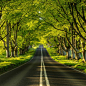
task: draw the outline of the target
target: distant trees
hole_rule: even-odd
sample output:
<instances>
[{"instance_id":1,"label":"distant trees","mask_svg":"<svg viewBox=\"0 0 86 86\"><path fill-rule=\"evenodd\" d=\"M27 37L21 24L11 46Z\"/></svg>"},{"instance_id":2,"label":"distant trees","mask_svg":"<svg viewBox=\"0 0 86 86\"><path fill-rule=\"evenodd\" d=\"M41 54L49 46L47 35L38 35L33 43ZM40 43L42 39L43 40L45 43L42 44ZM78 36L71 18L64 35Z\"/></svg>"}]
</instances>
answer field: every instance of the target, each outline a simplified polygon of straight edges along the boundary
<instances>
[{"instance_id":1,"label":"distant trees","mask_svg":"<svg viewBox=\"0 0 86 86\"><path fill-rule=\"evenodd\" d=\"M45 1L40 2L40 8L42 13L41 15L44 21L53 28L53 32L55 28L57 31L56 33L52 34L52 35L56 37L55 34L57 35L57 40L59 41L53 40L53 41L57 42L59 51L62 51L58 53L62 54L64 53L61 53L65 51L67 55L68 60L69 58L74 59L81 59L79 58L83 57L83 61L86 61L86 50L85 46L86 47L85 43L86 39L86 14L85 16L86 12L86 4L84 0L72 0L68 1L64 0L52 0L48 1L48 0L45 3ZM49 42L47 43L52 44L52 40L50 43L49 40L52 38L50 37L51 38L47 41ZM54 37L53 38L54 40Z\"/></svg>"}]
</instances>

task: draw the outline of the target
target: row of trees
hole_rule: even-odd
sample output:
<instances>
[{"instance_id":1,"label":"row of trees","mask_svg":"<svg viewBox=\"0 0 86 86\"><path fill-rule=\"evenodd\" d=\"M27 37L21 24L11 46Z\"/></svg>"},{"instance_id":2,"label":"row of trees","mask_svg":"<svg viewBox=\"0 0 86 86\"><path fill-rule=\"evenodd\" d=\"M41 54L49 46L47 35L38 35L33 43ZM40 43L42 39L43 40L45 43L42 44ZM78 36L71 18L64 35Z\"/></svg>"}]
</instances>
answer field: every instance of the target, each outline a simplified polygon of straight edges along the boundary
<instances>
[{"instance_id":1,"label":"row of trees","mask_svg":"<svg viewBox=\"0 0 86 86\"><path fill-rule=\"evenodd\" d=\"M40 41L46 43L47 43L52 46L52 45L56 47L59 53L65 55L66 53L68 60L69 58L74 59L79 59L82 57L83 57L83 61L86 61L86 47L85 43L86 39L86 1L84 0L44 0L23 0L25 1L19 0L2 0L4 1L0 1L0 24L0 40L2 40L4 44L4 48L6 49L7 53L7 57L9 57L9 48L11 51L11 56L14 56L14 52L15 52L15 56L18 56L17 51L20 50L20 54L22 54L27 50L29 46L34 44ZM45 41L41 41L44 40L45 38Z\"/></svg>"},{"instance_id":2,"label":"row of trees","mask_svg":"<svg viewBox=\"0 0 86 86\"><path fill-rule=\"evenodd\" d=\"M47 37L47 41L49 44L54 46L58 48L58 52L61 54L65 54L66 51L67 56L68 60L69 58L73 59L77 59L77 60L81 58L82 56L83 58L84 63L86 60L86 41L85 43L86 39L86 1L84 0L66 0L68 1L64 0L46 0L42 1L40 0L40 10L41 8L40 12L41 12L39 16L45 21L47 25L49 25L50 28L48 28L50 32L51 33L47 35L49 36L44 36ZM52 29L54 30L51 30Z\"/></svg>"},{"instance_id":3,"label":"row of trees","mask_svg":"<svg viewBox=\"0 0 86 86\"><path fill-rule=\"evenodd\" d=\"M33 6L32 4L32 0L31 1L25 0L26 1L19 0L15 1L17 0L3 0L1 1L0 2L0 41L3 41L4 47L4 48L6 51L6 57L11 57L18 56L18 50L20 55L21 55L25 53L29 48L30 47L38 41L39 41L39 37L38 39L36 29L39 25L36 25L41 22L35 19L37 18L31 16L34 16L32 15L31 15L34 11L32 13L31 8Z\"/></svg>"}]
</instances>

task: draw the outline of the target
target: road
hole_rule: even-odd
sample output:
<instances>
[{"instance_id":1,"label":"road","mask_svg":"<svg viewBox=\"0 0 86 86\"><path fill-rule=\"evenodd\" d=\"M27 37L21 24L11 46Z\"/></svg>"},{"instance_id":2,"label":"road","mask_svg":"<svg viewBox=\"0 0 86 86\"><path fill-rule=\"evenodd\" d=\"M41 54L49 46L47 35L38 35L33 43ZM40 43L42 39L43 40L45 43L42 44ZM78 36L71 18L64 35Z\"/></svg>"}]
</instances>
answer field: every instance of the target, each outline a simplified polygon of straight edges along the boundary
<instances>
[{"instance_id":1,"label":"road","mask_svg":"<svg viewBox=\"0 0 86 86\"><path fill-rule=\"evenodd\" d=\"M0 86L86 86L86 74L81 73L77 71L63 65L53 60L49 55L47 51L43 46L39 46L39 48L37 48L37 49L34 56L32 60L19 67L17 67L17 68L5 73L1 75L0 76Z\"/></svg>"}]
</instances>

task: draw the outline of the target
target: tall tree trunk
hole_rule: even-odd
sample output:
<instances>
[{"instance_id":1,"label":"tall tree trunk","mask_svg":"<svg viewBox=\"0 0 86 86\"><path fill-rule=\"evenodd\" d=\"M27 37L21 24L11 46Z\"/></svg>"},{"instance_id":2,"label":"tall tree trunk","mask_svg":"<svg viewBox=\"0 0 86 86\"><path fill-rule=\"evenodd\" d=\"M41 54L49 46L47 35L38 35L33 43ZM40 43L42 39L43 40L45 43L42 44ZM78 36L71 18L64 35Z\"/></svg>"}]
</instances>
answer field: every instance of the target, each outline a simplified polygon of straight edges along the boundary
<instances>
[{"instance_id":1,"label":"tall tree trunk","mask_svg":"<svg viewBox=\"0 0 86 86\"><path fill-rule=\"evenodd\" d=\"M73 49L72 50L72 59L75 59L75 53Z\"/></svg>"},{"instance_id":2,"label":"tall tree trunk","mask_svg":"<svg viewBox=\"0 0 86 86\"><path fill-rule=\"evenodd\" d=\"M23 54L22 49L21 47L19 50L19 54L22 55Z\"/></svg>"},{"instance_id":3,"label":"tall tree trunk","mask_svg":"<svg viewBox=\"0 0 86 86\"><path fill-rule=\"evenodd\" d=\"M11 47L11 57L14 57L14 47Z\"/></svg>"},{"instance_id":4,"label":"tall tree trunk","mask_svg":"<svg viewBox=\"0 0 86 86\"><path fill-rule=\"evenodd\" d=\"M15 56L18 56L18 50L17 39L17 33L18 29L18 25L17 23L17 28L15 34Z\"/></svg>"},{"instance_id":5,"label":"tall tree trunk","mask_svg":"<svg viewBox=\"0 0 86 86\"><path fill-rule=\"evenodd\" d=\"M63 55L63 51L61 45L59 47L59 51L60 55Z\"/></svg>"},{"instance_id":6,"label":"tall tree trunk","mask_svg":"<svg viewBox=\"0 0 86 86\"><path fill-rule=\"evenodd\" d=\"M72 34L72 43L71 41L72 45L76 44L74 42L75 38L74 34L75 36L75 32L73 28L71 26L72 30L71 32ZM75 59L75 53L73 47L72 47L71 51L72 49L71 59ZM73 26L73 23L70 25ZM74 47L75 47L75 46L74 45Z\"/></svg>"},{"instance_id":7,"label":"tall tree trunk","mask_svg":"<svg viewBox=\"0 0 86 86\"><path fill-rule=\"evenodd\" d=\"M69 50L65 53L67 53L67 57L65 58L70 59L71 57L71 53L70 48L66 49Z\"/></svg>"},{"instance_id":8,"label":"tall tree trunk","mask_svg":"<svg viewBox=\"0 0 86 86\"><path fill-rule=\"evenodd\" d=\"M77 47L77 45L78 41L76 39L75 41L75 46L77 50L75 53L76 56L75 57L76 60L78 60L82 57L81 56ZM79 44L78 46L80 46Z\"/></svg>"},{"instance_id":9,"label":"tall tree trunk","mask_svg":"<svg viewBox=\"0 0 86 86\"><path fill-rule=\"evenodd\" d=\"M86 59L86 50L84 48L83 56L83 60L85 63Z\"/></svg>"},{"instance_id":10,"label":"tall tree trunk","mask_svg":"<svg viewBox=\"0 0 86 86\"><path fill-rule=\"evenodd\" d=\"M6 28L7 30L7 45L6 52L6 56L7 58L10 57L9 46L9 26L8 22L6 22L7 26Z\"/></svg>"},{"instance_id":11,"label":"tall tree trunk","mask_svg":"<svg viewBox=\"0 0 86 86\"><path fill-rule=\"evenodd\" d=\"M70 38L67 37L67 33L66 32L65 36L66 34L65 45L67 49L67 57L68 59L71 58L71 53L70 49L71 47L69 43L70 39ZM68 41L68 45L66 45L67 43Z\"/></svg>"},{"instance_id":12,"label":"tall tree trunk","mask_svg":"<svg viewBox=\"0 0 86 86\"><path fill-rule=\"evenodd\" d=\"M59 44L59 53L61 56L61 47L60 49L61 46Z\"/></svg>"},{"instance_id":13,"label":"tall tree trunk","mask_svg":"<svg viewBox=\"0 0 86 86\"><path fill-rule=\"evenodd\" d=\"M70 45L71 47L72 45L72 47L75 51L75 56L76 54L75 59L77 60L81 58L79 51L77 47L77 42L78 42L74 37L74 45L72 44L71 43L68 37L67 36L67 32L66 34L66 38L68 42ZM79 45L78 44L78 46L79 46Z\"/></svg>"},{"instance_id":14,"label":"tall tree trunk","mask_svg":"<svg viewBox=\"0 0 86 86\"><path fill-rule=\"evenodd\" d=\"M63 50L61 46L61 55L63 55Z\"/></svg>"},{"instance_id":15,"label":"tall tree trunk","mask_svg":"<svg viewBox=\"0 0 86 86\"><path fill-rule=\"evenodd\" d=\"M63 55L66 55L66 53L63 49Z\"/></svg>"},{"instance_id":16,"label":"tall tree trunk","mask_svg":"<svg viewBox=\"0 0 86 86\"><path fill-rule=\"evenodd\" d=\"M86 50L84 49L85 47L85 41L84 43L83 41L82 46L83 52L82 50L83 54L82 52L83 56L83 60L85 63L86 59Z\"/></svg>"},{"instance_id":17,"label":"tall tree trunk","mask_svg":"<svg viewBox=\"0 0 86 86\"><path fill-rule=\"evenodd\" d=\"M11 32L12 34L11 29L11 23L9 23L9 35L11 48L11 57L14 57L14 48L13 43L11 37ZM14 27L13 28L14 30Z\"/></svg>"},{"instance_id":18,"label":"tall tree trunk","mask_svg":"<svg viewBox=\"0 0 86 86\"><path fill-rule=\"evenodd\" d=\"M16 46L15 51L15 56L18 56L18 50Z\"/></svg>"}]
</instances>

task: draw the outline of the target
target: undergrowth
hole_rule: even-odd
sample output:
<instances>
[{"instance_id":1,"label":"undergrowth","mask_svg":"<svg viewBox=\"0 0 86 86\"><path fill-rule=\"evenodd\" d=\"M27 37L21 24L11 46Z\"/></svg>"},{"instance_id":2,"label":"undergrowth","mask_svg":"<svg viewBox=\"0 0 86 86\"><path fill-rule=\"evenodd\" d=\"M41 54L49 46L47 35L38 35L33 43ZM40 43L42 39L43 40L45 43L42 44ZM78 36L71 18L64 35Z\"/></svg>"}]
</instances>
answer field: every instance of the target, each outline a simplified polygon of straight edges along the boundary
<instances>
[{"instance_id":1,"label":"undergrowth","mask_svg":"<svg viewBox=\"0 0 86 86\"><path fill-rule=\"evenodd\" d=\"M56 50L55 48L47 48L48 51L51 57L52 58L56 61L58 62L66 65L77 69L86 73L86 63L83 63L82 59L78 60L74 60L73 58L73 60L69 59L66 59L66 56L59 55Z\"/></svg>"},{"instance_id":2,"label":"undergrowth","mask_svg":"<svg viewBox=\"0 0 86 86\"><path fill-rule=\"evenodd\" d=\"M11 58L7 58L5 56L2 55L0 56L1 58L0 58L0 74L1 74L7 71L10 70L24 63L27 62L32 58L35 52L35 50L36 48L32 48L28 50L27 52L25 53L25 55L20 55L18 57L11 57ZM1 56L2 56L2 57Z\"/></svg>"}]
</instances>

